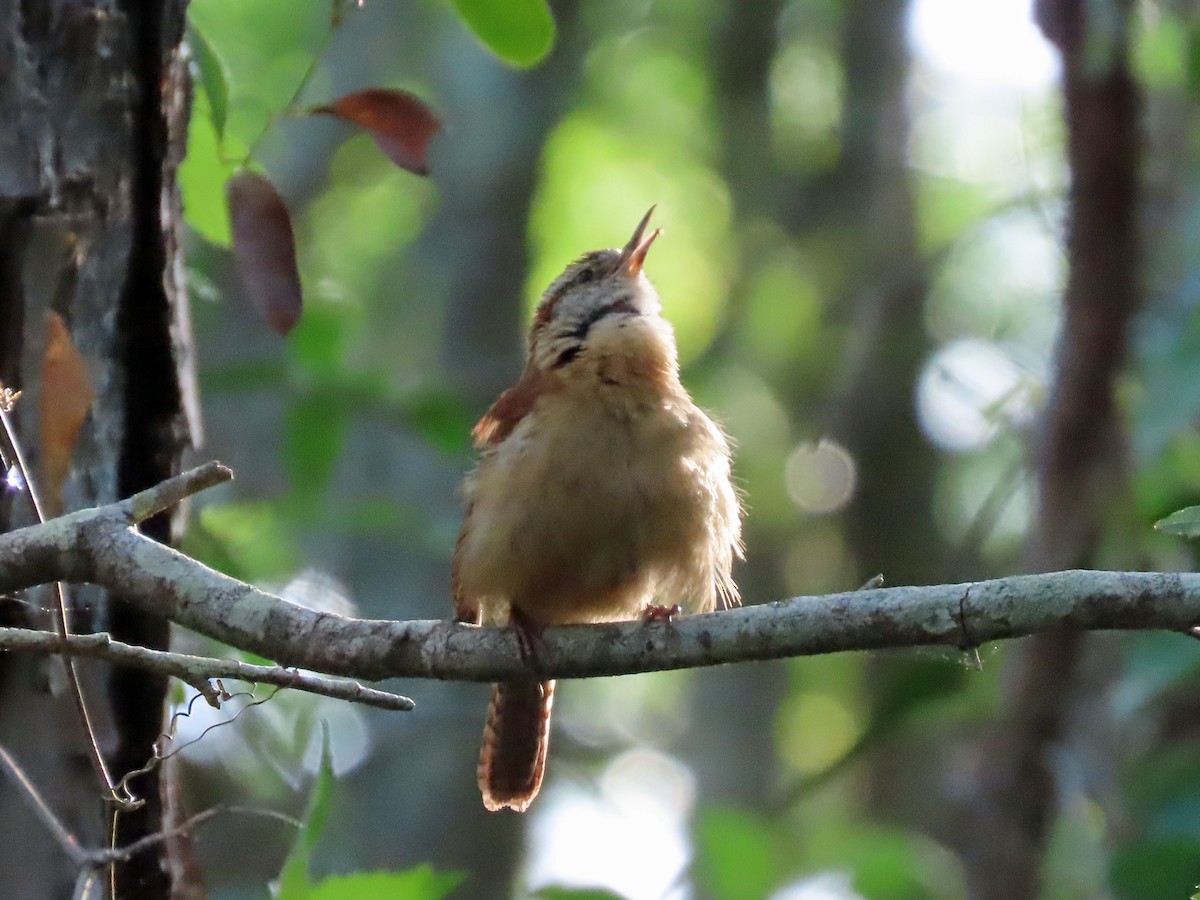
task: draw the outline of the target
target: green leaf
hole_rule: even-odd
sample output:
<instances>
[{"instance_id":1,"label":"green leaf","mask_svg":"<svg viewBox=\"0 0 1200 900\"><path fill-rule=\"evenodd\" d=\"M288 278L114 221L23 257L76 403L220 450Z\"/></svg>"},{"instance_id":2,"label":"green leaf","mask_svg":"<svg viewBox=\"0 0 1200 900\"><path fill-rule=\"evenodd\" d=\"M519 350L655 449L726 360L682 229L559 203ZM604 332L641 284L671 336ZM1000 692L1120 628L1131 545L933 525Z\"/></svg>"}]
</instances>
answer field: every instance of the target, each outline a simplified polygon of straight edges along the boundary
<instances>
[{"instance_id":1,"label":"green leaf","mask_svg":"<svg viewBox=\"0 0 1200 900\"><path fill-rule=\"evenodd\" d=\"M344 376L346 370L345 361L350 343L352 322L344 305L331 303L314 296L306 308L304 317L289 337L289 355L305 374L323 381Z\"/></svg>"},{"instance_id":2,"label":"green leaf","mask_svg":"<svg viewBox=\"0 0 1200 900\"><path fill-rule=\"evenodd\" d=\"M589 887L581 888L575 888L555 885L543 888L534 895L534 900L625 900L622 896L606 889Z\"/></svg>"},{"instance_id":3,"label":"green leaf","mask_svg":"<svg viewBox=\"0 0 1200 900\"><path fill-rule=\"evenodd\" d=\"M1138 353L1143 383L1141 396L1135 405L1133 439L1135 458L1144 463L1156 460L1167 445L1181 433L1190 429L1200 411L1200 313L1193 313L1182 329L1178 327L1149 328L1139 342ZM1166 309L1195 309L1200 299L1200 277L1190 273L1163 302Z\"/></svg>"},{"instance_id":4,"label":"green leaf","mask_svg":"<svg viewBox=\"0 0 1200 900\"><path fill-rule=\"evenodd\" d=\"M1157 522L1154 527L1157 530L1187 537L1200 537L1200 506L1192 506L1177 511Z\"/></svg>"},{"instance_id":5,"label":"green leaf","mask_svg":"<svg viewBox=\"0 0 1200 900\"><path fill-rule=\"evenodd\" d=\"M1153 23L1140 30L1139 39L1135 42L1133 63L1140 83L1146 84L1150 89L1162 90L1186 84L1187 73L1188 34L1179 18L1164 10L1162 15L1156 16Z\"/></svg>"},{"instance_id":6,"label":"green leaf","mask_svg":"<svg viewBox=\"0 0 1200 900\"><path fill-rule=\"evenodd\" d=\"M1195 23L1191 23L1187 36L1185 65L1186 69L1186 82L1189 94L1193 97L1200 95L1200 27Z\"/></svg>"},{"instance_id":7,"label":"green leaf","mask_svg":"<svg viewBox=\"0 0 1200 900\"><path fill-rule=\"evenodd\" d=\"M322 747L320 764L300 827L280 874L275 893L278 900L307 900L314 896L309 877L309 866L312 854L330 813L334 780L332 765L328 725L322 721Z\"/></svg>"},{"instance_id":8,"label":"green leaf","mask_svg":"<svg viewBox=\"0 0 1200 900\"><path fill-rule=\"evenodd\" d=\"M709 895L721 900L759 900L770 895L780 883L783 874L776 839L778 829L761 816L730 808L712 808L701 812L698 822L696 859L699 871Z\"/></svg>"},{"instance_id":9,"label":"green leaf","mask_svg":"<svg viewBox=\"0 0 1200 900\"><path fill-rule=\"evenodd\" d=\"M208 116L203 115L197 104L193 109L189 127L186 157L178 172L178 181L182 196L186 223L206 240L218 246L227 247L231 246L231 231L229 211L224 186L232 171L232 166L223 161L222 154L213 124Z\"/></svg>"},{"instance_id":10,"label":"green leaf","mask_svg":"<svg viewBox=\"0 0 1200 900\"><path fill-rule=\"evenodd\" d=\"M1115 685L1111 701L1118 719L1132 715L1159 699L1163 693L1177 688L1186 690L1188 683L1200 675L1200 656L1196 652L1195 638L1181 634L1162 632L1129 633L1125 641L1124 671L1121 680Z\"/></svg>"},{"instance_id":11,"label":"green leaf","mask_svg":"<svg viewBox=\"0 0 1200 900\"><path fill-rule=\"evenodd\" d=\"M433 389L416 393L404 399L401 405L403 423L434 448L445 453L462 453L470 450L469 435L473 421L469 410L460 396L446 390Z\"/></svg>"},{"instance_id":12,"label":"green leaf","mask_svg":"<svg viewBox=\"0 0 1200 900\"><path fill-rule=\"evenodd\" d=\"M239 393L261 391L281 392L290 373L284 360L275 359L248 359L205 366L200 373L201 387L204 397L211 393Z\"/></svg>"},{"instance_id":13,"label":"green leaf","mask_svg":"<svg viewBox=\"0 0 1200 900\"><path fill-rule=\"evenodd\" d=\"M228 70L224 62L193 21L188 28L187 42L193 53L193 58L199 73L199 81L208 99L210 117L219 142L223 143L228 110L229 86Z\"/></svg>"},{"instance_id":14,"label":"green leaf","mask_svg":"<svg viewBox=\"0 0 1200 900\"><path fill-rule=\"evenodd\" d=\"M895 659L894 669L884 683L876 690L873 700L873 727L883 729L884 733L890 732L920 709L961 691L966 687L971 674L960 661L918 656L913 656Z\"/></svg>"},{"instance_id":15,"label":"green leaf","mask_svg":"<svg viewBox=\"0 0 1200 900\"><path fill-rule=\"evenodd\" d=\"M1200 842L1184 838L1149 838L1119 848L1113 857L1109 872L1111 886L1116 897L1126 900L1158 900L1162 898L1187 896L1200 879Z\"/></svg>"},{"instance_id":16,"label":"green leaf","mask_svg":"<svg viewBox=\"0 0 1200 900\"><path fill-rule=\"evenodd\" d=\"M847 855L852 857L853 886L859 895L879 900L928 896L929 880L921 877L922 861L932 870L948 863L935 855L925 854L922 860L921 844L899 830L864 828Z\"/></svg>"},{"instance_id":17,"label":"green leaf","mask_svg":"<svg viewBox=\"0 0 1200 900\"><path fill-rule=\"evenodd\" d=\"M426 864L401 872L367 872L326 878L308 891L307 900L442 900L466 879L466 872L438 872Z\"/></svg>"},{"instance_id":18,"label":"green leaf","mask_svg":"<svg viewBox=\"0 0 1200 900\"><path fill-rule=\"evenodd\" d=\"M349 411L344 403L334 394L313 393L291 406L286 412L282 450L282 464L299 498L312 498L321 492L328 483L344 445L350 422Z\"/></svg>"},{"instance_id":19,"label":"green leaf","mask_svg":"<svg viewBox=\"0 0 1200 900\"><path fill-rule=\"evenodd\" d=\"M546 0L452 0L459 15L479 40L501 59L516 66L531 67L542 59L552 47L555 36L555 24Z\"/></svg>"},{"instance_id":20,"label":"green leaf","mask_svg":"<svg viewBox=\"0 0 1200 900\"><path fill-rule=\"evenodd\" d=\"M254 502L231 502L202 507L199 516L199 529L189 529L188 546L201 560L227 572L236 572L240 577L250 580L280 576L295 570L299 557L294 538L278 509L270 504Z\"/></svg>"}]
</instances>

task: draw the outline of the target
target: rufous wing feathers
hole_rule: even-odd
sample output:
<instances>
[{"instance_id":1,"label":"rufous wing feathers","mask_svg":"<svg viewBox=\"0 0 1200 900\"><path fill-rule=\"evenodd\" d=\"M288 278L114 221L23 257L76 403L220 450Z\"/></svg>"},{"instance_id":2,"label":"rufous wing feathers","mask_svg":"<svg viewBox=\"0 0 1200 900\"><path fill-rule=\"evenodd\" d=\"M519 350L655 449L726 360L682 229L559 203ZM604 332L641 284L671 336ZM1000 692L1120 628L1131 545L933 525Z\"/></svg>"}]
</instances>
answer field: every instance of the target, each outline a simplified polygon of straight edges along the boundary
<instances>
[{"instance_id":1,"label":"rufous wing feathers","mask_svg":"<svg viewBox=\"0 0 1200 900\"><path fill-rule=\"evenodd\" d=\"M544 378L530 367L514 385L502 393L474 427L471 434L477 449L484 449L498 445L508 437L520 422L532 409L544 388Z\"/></svg>"}]
</instances>

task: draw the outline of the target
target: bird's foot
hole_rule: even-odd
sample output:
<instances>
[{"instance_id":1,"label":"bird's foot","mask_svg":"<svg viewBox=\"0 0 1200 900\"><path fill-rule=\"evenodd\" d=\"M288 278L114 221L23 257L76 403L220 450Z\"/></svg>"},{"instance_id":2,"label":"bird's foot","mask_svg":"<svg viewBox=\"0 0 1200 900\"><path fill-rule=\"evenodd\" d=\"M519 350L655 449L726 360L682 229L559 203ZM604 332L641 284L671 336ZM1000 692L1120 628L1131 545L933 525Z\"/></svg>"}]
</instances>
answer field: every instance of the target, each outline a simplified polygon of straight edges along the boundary
<instances>
[{"instance_id":1,"label":"bird's foot","mask_svg":"<svg viewBox=\"0 0 1200 900\"><path fill-rule=\"evenodd\" d=\"M673 621L681 615L683 611L681 605L677 603L669 606L650 603L642 609L642 621L646 623L655 622L665 622L669 623Z\"/></svg>"},{"instance_id":2,"label":"bird's foot","mask_svg":"<svg viewBox=\"0 0 1200 900\"><path fill-rule=\"evenodd\" d=\"M532 619L520 610L514 607L510 611L509 627L515 636L522 661L536 672L540 671L541 667L536 646L541 642L544 625Z\"/></svg>"}]
</instances>

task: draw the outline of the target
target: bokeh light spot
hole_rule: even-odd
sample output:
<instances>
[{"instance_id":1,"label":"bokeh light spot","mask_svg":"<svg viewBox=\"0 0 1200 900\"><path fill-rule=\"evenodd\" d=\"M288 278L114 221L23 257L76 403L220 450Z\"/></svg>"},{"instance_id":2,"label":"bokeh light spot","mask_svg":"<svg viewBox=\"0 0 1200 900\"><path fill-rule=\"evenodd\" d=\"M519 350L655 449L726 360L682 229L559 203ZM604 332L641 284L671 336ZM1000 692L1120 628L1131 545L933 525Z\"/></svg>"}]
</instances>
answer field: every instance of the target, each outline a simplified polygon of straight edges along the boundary
<instances>
[{"instance_id":1,"label":"bokeh light spot","mask_svg":"<svg viewBox=\"0 0 1200 900\"><path fill-rule=\"evenodd\" d=\"M820 771L836 761L853 746L858 737L859 729L850 710L835 698L824 693L807 690L788 698L780 708L777 724L781 757L798 773L812 773Z\"/></svg>"},{"instance_id":2,"label":"bokeh light spot","mask_svg":"<svg viewBox=\"0 0 1200 900\"><path fill-rule=\"evenodd\" d=\"M930 440L945 450L959 451L975 448L988 442L1005 424L1027 420L1032 415L1031 396L1027 377L1005 353L994 344L976 340L955 341L934 355L922 373L918 387L917 406L921 426Z\"/></svg>"},{"instance_id":3,"label":"bokeh light spot","mask_svg":"<svg viewBox=\"0 0 1200 900\"><path fill-rule=\"evenodd\" d=\"M634 748L615 758L600 778L600 793L582 790L576 785L551 784L538 802L538 812L532 824L533 849L526 872L526 880L534 889L550 884L607 888L633 900L651 900L680 896L672 890L690 854L684 825L695 795L689 771L670 756L645 748Z\"/></svg>"},{"instance_id":4,"label":"bokeh light spot","mask_svg":"<svg viewBox=\"0 0 1200 900\"><path fill-rule=\"evenodd\" d=\"M853 495L857 478L855 461L841 444L824 437L819 442L803 442L792 451L785 466L785 481L789 496L800 509L813 514L827 514L841 509Z\"/></svg>"}]
</instances>

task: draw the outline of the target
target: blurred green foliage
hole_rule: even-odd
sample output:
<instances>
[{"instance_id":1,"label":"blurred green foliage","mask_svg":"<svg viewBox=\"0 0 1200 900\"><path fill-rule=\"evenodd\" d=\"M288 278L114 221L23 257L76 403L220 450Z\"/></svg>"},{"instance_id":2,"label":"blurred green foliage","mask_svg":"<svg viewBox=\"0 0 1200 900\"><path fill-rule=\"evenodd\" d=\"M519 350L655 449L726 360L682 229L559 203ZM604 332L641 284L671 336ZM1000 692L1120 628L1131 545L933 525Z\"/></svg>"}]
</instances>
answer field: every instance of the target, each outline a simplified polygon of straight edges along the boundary
<instances>
[{"instance_id":1,"label":"blurred green foliage","mask_svg":"<svg viewBox=\"0 0 1200 900\"><path fill-rule=\"evenodd\" d=\"M515 65L530 66L541 60L549 50L554 40L554 22L546 0L509 0L501 4L493 0L453 0L454 6L463 20L486 46L504 60Z\"/></svg>"},{"instance_id":2,"label":"blurred green foliage","mask_svg":"<svg viewBox=\"0 0 1200 900\"><path fill-rule=\"evenodd\" d=\"M461 874L435 872L430 866L418 866L403 872L380 872L358 873L352 875L327 877L312 887L306 896L309 900L438 900L452 895L454 888L464 879Z\"/></svg>"},{"instance_id":3,"label":"blurred green foliage","mask_svg":"<svg viewBox=\"0 0 1200 900\"><path fill-rule=\"evenodd\" d=\"M216 452L245 473L233 498L202 508L185 549L240 579L282 579L308 564L338 569L368 615L446 615L446 570L459 516L452 486L470 464L468 428L489 399L465 378L464 330L504 300L495 278L515 278L523 317L564 264L591 247L619 245L652 202L666 231L647 265L678 336L686 383L738 441L737 474L746 498L748 563L737 573L749 603L858 586L913 526L899 510L866 541L855 537L854 503L883 482L850 482L844 501L819 509L811 489L831 479L811 465L834 420L866 414L838 406L858 371L878 364L885 385L903 378L910 404L892 414L917 418L935 473L924 500L935 524L921 546L945 580L970 580L1017 571L1030 517L1032 418L1047 392L1064 269L1060 223L1065 186L1059 102L1050 87L972 87L923 57L916 34L891 36L915 66L893 107L854 42L865 0L799 0L776 4L563 3L556 28L543 1L366 5L331 30L328 4L193 0L190 12L199 86L181 184L194 247L191 259L202 385ZM695 796L671 809L691 845L675 887L722 900L790 895L807 885L841 898L959 898L965 892L954 804L970 804L979 734L995 726L1005 649L981 647L981 662L935 651L795 660L768 670L775 690L746 690L715 710L691 673L567 686L548 793L561 784L575 804L606 803L613 756L646 745L694 766ZM1200 93L1200 22L1183 4L1159 3L1139 19L1134 60L1147 99L1147 306L1135 334L1135 359L1120 389L1130 423L1132 492L1097 566L1192 569L1195 548L1150 526L1200 497L1200 205L1195 112ZM1184 897L1200 880L1200 734L1193 700L1200 669L1192 639L1139 634L1104 643L1107 681L1061 748L1067 790L1045 863L1046 897ZM426 859L388 836L411 820L454 851L449 869L482 868L481 840L522 826L480 821L477 809L446 800L443 762L402 724L374 748L368 784L337 795L348 811L323 837L331 867L377 869L390 852L415 865ZM292 205L307 303L302 322L286 342L272 335L237 296L222 183L251 150ZM399 172L362 136L284 112L315 57L320 60L296 108L366 85L404 86L430 101L448 123L431 150L432 180ZM446 896L458 882L429 868L309 881L308 865L329 799L326 765L284 880L296 896ZM921 293L913 331L919 368L900 369L898 347L869 342L873 302L913 283ZM540 850L506 843L518 897L620 897L557 873L550 887L521 880ZM518 331L490 335L495 385L514 377L523 349ZM751 93L753 59L736 55L757 33L770 54ZM499 897L510 889L468 874L458 890ZM465 28L506 61L537 67L513 76L477 47ZM744 776L740 792L705 773L723 765ZM457 728L457 710L436 710L435 730ZM909 194L909 217L879 202ZM532 154L519 139L548 120ZM752 744L763 756L710 759ZM766 28L747 37L754 14L765 9ZM454 774L470 782L469 759Z\"/></svg>"},{"instance_id":4,"label":"blurred green foliage","mask_svg":"<svg viewBox=\"0 0 1200 900\"><path fill-rule=\"evenodd\" d=\"M366 872L343 876L330 876L313 883L309 871L312 853L327 823L334 793L334 781L328 724L323 723L320 762L304 816L279 878L275 892L276 900L441 900L449 895L465 876L457 873L437 873L431 866L422 865L403 872Z\"/></svg>"},{"instance_id":5,"label":"blurred green foliage","mask_svg":"<svg viewBox=\"0 0 1200 900\"><path fill-rule=\"evenodd\" d=\"M620 895L612 892L600 889L551 886L539 890L536 895L537 900L621 900Z\"/></svg>"},{"instance_id":6,"label":"blurred green foliage","mask_svg":"<svg viewBox=\"0 0 1200 900\"><path fill-rule=\"evenodd\" d=\"M696 847L701 864L701 877L719 900L750 900L768 896L772 888L782 883L788 850L781 840L781 834L764 819L730 809L715 808L704 811L697 824Z\"/></svg>"},{"instance_id":7,"label":"blurred green foliage","mask_svg":"<svg viewBox=\"0 0 1200 900\"><path fill-rule=\"evenodd\" d=\"M276 895L281 900L304 900L310 894L310 860L318 839L324 829L330 812L334 785L334 780L328 727L323 725L322 732L320 761L304 815L297 833L295 841L280 873Z\"/></svg>"}]
</instances>

